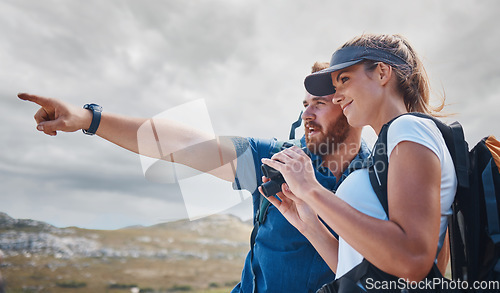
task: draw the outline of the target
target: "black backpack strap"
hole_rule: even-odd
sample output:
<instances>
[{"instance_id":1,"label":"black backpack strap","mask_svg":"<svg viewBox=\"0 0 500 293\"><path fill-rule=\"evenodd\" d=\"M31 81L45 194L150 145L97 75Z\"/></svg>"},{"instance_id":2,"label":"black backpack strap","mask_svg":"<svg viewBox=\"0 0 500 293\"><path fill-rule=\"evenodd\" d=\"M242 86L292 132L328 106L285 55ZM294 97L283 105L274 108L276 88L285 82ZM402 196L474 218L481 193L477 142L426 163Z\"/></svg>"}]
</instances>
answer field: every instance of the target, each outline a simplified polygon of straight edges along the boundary
<instances>
[{"instance_id":1,"label":"black backpack strap","mask_svg":"<svg viewBox=\"0 0 500 293\"><path fill-rule=\"evenodd\" d=\"M486 145L486 141L490 137L486 137L480 142L485 144L486 148L492 155L483 171L481 174L483 193L484 191L485 212L488 230L488 236L494 245L496 251L500 241L500 227L497 200L497 196L500 180L499 170L497 164L492 156L495 152ZM493 266L494 276L496 279L500 279L500 257L495 259L496 262Z\"/></svg>"},{"instance_id":2,"label":"black backpack strap","mask_svg":"<svg viewBox=\"0 0 500 293\"><path fill-rule=\"evenodd\" d=\"M498 173L498 169L492 157L482 173L482 178L486 211L486 216L488 228L488 234L495 247L500 243L500 227L499 220L498 209L495 191L495 187L493 174ZM493 268L497 278L500 273L500 259L497 259L493 267Z\"/></svg>"},{"instance_id":3,"label":"black backpack strap","mask_svg":"<svg viewBox=\"0 0 500 293\"><path fill-rule=\"evenodd\" d=\"M390 123L392 123L393 120L383 126L380 132L377 140L372 150L372 165L368 169L369 173L369 177L372 187L384 209L385 213L389 216L388 210L387 187L388 166L387 145L387 134Z\"/></svg>"},{"instance_id":4,"label":"black backpack strap","mask_svg":"<svg viewBox=\"0 0 500 293\"><path fill-rule=\"evenodd\" d=\"M267 211L269 206L270 206L270 203L268 199L261 195L260 198L260 207L257 213L257 221L260 223L264 223L267 215Z\"/></svg>"},{"instance_id":5,"label":"black backpack strap","mask_svg":"<svg viewBox=\"0 0 500 293\"><path fill-rule=\"evenodd\" d=\"M464 134L462 126L458 122L454 122L449 125L453 138L453 145L454 147L453 152L450 150L455 167L456 174L458 182L458 186L462 188L470 188L469 175L470 166L468 145L464 138ZM446 136L445 139L446 142Z\"/></svg>"},{"instance_id":6,"label":"black backpack strap","mask_svg":"<svg viewBox=\"0 0 500 293\"><path fill-rule=\"evenodd\" d=\"M297 128L300 127L300 126L302 122L302 115L303 111L301 111L297 120L296 121L292 123L290 132L289 137L290 140L294 140L295 138L295 133Z\"/></svg>"},{"instance_id":7,"label":"black backpack strap","mask_svg":"<svg viewBox=\"0 0 500 293\"><path fill-rule=\"evenodd\" d=\"M254 227L251 234L251 245L252 249L255 243L255 238L260 225L265 221L267 215L267 211L270 205L270 202L264 196L260 195L260 204L255 216L255 220Z\"/></svg>"},{"instance_id":8,"label":"black backpack strap","mask_svg":"<svg viewBox=\"0 0 500 293\"><path fill-rule=\"evenodd\" d=\"M483 186L485 201L486 213L486 217L488 224L488 233L495 244L500 243L500 228L496 196L493 175L495 172L498 173L496 166L492 158L490 160L482 173L482 178Z\"/></svg>"}]
</instances>

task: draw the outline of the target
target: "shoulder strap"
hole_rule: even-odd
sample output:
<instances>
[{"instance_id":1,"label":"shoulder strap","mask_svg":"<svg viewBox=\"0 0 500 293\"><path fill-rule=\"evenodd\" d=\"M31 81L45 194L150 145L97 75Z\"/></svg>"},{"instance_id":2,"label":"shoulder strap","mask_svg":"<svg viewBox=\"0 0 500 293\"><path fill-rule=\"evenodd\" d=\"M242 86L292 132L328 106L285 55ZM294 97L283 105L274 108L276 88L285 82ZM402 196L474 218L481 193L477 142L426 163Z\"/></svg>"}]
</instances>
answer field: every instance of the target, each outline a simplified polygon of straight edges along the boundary
<instances>
[{"instance_id":1,"label":"shoulder strap","mask_svg":"<svg viewBox=\"0 0 500 293\"><path fill-rule=\"evenodd\" d=\"M300 126L302 122L302 115L303 111L301 111L298 118L295 122L292 123L290 132L289 137L290 141L291 140L295 139L295 132L298 127L300 127Z\"/></svg>"},{"instance_id":2,"label":"shoulder strap","mask_svg":"<svg viewBox=\"0 0 500 293\"><path fill-rule=\"evenodd\" d=\"M498 190L500 176L499 175L498 162L500 149L495 146L500 145L498 141L493 137L487 137L481 142L484 142L487 149L491 155L491 157L488 162L481 175L485 204L485 213L487 224L488 237L498 250L498 245L500 242L500 228L497 198L497 194L496 187ZM493 270L497 279L500 274L500 261L498 257L494 261ZM495 145L488 144L495 141Z\"/></svg>"},{"instance_id":3,"label":"shoulder strap","mask_svg":"<svg viewBox=\"0 0 500 293\"><path fill-rule=\"evenodd\" d=\"M261 195L260 196L260 205L258 211L257 209L256 221L260 224L264 222L266 218L267 212L267 210L270 204L269 200L266 200L268 199Z\"/></svg>"},{"instance_id":4,"label":"shoulder strap","mask_svg":"<svg viewBox=\"0 0 500 293\"><path fill-rule=\"evenodd\" d=\"M372 187L384 209L385 213L389 215L388 211L387 188L388 161L387 150L387 132L391 121L383 126L380 132L377 140L373 148L372 153L372 166L369 167L369 177Z\"/></svg>"},{"instance_id":5,"label":"shoulder strap","mask_svg":"<svg viewBox=\"0 0 500 293\"><path fill-rule=\"evenodd\" d=\"M433 120L442 134L446 144L454 163L459 186L467 188L469 185L469 179L468 172L469 168L468 153L468 146L464 138L463 129L459 123L455 122L448 126L436 118L426 114L420 113L406 113L405 115L412 115ZM370 182L386 213L388 216L387 187L388 159L387 148L387 134L390 124L400 116L398 116L383 126L381 130L372 152L373 164L369 169Z\"/></svg>"}]
</instances>

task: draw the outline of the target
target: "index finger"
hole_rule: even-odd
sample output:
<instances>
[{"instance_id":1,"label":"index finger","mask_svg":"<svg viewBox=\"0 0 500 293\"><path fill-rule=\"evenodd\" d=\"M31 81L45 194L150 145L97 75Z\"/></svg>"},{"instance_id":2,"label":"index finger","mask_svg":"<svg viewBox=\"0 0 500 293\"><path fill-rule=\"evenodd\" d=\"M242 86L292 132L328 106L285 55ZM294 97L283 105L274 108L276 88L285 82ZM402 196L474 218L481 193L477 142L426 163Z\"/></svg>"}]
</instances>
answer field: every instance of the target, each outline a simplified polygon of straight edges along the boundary
<instances>
[{"instance_id":1,"label":"index finger","mask_svg":"<svg viewBox=\"0 0 500 293\"><path fill-rule=\"evenodd\" d=\"M42 96L33 95L25 93L19 93L18 96L21 100L34 102L35 103L41 106L45 106L45 105L49 104L49 98L41 97Z\"/></svg>"}]
</instances>

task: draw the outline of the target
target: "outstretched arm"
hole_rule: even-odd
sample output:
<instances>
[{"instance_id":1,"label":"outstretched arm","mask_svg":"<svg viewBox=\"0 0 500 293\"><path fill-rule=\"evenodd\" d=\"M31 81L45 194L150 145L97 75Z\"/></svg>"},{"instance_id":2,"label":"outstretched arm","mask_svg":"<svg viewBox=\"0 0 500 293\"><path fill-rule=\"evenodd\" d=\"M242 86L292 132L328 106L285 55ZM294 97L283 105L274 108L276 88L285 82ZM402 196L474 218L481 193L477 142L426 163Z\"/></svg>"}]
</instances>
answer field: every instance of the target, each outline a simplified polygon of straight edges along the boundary
<instances>
[{"instance_id":1,"label":"outstretched arm","mask_svg":"<svg viewBox=\"0 0 500 293\"><path fill-rule=\"evenodd\" d=\"M135 118L104 112L101 116L101 122L95 134L123 148L139 154L182 164L204 172L210 173L224 180L233 181L236 168L236 150L230 138L224 137L216 137L193 128L181 124L175 121L164 119L157 119ZM22 93L18 95L20 99L33 102L41 107L36 113L34 117L37 123L37 129L49 135L56 136L58 131L71 132L83 129L88 129L92 120L92 112L88 110L71 105L60 100ZM140 129L147 129L152 135L138 136Z\"/></svg>"}]
</instances>

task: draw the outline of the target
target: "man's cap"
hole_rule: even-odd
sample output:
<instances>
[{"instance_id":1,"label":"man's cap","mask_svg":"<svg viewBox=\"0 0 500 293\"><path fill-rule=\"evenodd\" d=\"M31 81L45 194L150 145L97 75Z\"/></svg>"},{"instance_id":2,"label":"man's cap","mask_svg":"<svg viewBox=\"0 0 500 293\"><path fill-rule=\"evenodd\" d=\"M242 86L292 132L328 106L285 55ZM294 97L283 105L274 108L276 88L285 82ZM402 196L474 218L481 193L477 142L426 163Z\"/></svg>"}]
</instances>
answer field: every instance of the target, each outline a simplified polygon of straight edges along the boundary
<instances>
[{"instance_id":1,"label":"man's cap","mask_svg":"<svg viewBox=\"0 0 500 293\"><path fill-rule=\"evenodd\" d=\"M338 50L333 54L330 63L330 67L312 74L306 77L304 83L306 89L311 95L318 96L323 96L330 95L335 93L335 89L332 84L331 73L348 67L356 64L364 60L380 61L393 66L406 64L406 61L400 57L387 51L380 49L361 46L349 46Z\"/></svg>"}]
</instances>

